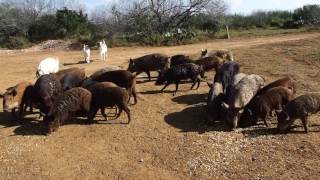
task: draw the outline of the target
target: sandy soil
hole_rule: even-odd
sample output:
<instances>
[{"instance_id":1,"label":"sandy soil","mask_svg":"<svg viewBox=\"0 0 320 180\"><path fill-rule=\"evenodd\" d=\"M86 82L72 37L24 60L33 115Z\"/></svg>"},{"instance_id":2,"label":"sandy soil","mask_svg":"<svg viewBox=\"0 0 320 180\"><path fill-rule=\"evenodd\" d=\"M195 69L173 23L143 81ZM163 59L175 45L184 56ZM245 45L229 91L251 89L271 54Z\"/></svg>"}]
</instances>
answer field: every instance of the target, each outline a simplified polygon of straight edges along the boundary
<instances>
[{"instance_id":1,"label":"sandy soil","mask_svg":"<svg viewBox=\"0 0 320 180\"><path fill-rule=\"evenodd\" d=\"M164 93L159 93L160 87L154 85L154 81L148 83L142 74L138 79L139 103L130 107L132 112L132 122L128 126L119 122L126 122L126 117L124 113L118 120L102 121L102 117L97 117L97 124L87 125L80 119L71 120L50 136L44 136L41 121L34 116L27 116L25 122L19 125L10 124L10 114L0 112L0 179L230 179L318 179L320 175L319 165L320 161L320 117L316 115L311 117L311 130L310 134L304 134L301 126L288 134L278 134L275 128L277 121L273 118L269 120L273 123L271 128L264 127L263 123L250 128L240 129L235 132L228 132L221 123L210 127L203 125L206 116L204 109L208 88L204 81L199 90L189 91L190 83L181 85L180 90L176 96L172 96L173 85ZM77 67L85 67L88 74L106 65L119 65L126 68L129 57L136 57L153 52L165 53L171 55L179 53L191 54L195 57L199 55L201 48L215 49L222 48L232 49L235 53L236 60L241 64L241 70L245 73L254 73L262 75L268 82L279 78L286 74L292 75L298 83L298 95L308 92L314 92L319 91L320 39L320 33L305 33L261 38L243 39L227 41L223 40L176 47L149 47L115 48L109 49L110 53L106 63L101 62L98 58L98 51L93 51L94 62L90 64L77 64L82 58L82 53L78 51L4 51L0 52L0 70L1 74L0 89L2 90L23 80L35 81L35 68L42 59L51 56L59 57L61 62L66 65L60 68ZM214 75L210 72L209 77Z\"/></svg>"}]
</instances>

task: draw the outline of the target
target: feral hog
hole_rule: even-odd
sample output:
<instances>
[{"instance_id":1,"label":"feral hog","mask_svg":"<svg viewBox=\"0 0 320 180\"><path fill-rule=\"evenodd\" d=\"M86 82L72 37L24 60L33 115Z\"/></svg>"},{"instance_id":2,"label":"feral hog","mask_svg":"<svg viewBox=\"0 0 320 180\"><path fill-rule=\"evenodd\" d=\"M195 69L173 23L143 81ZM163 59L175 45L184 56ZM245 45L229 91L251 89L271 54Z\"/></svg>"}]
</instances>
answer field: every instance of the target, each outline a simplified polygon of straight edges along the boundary
<instances>
[{"instance_id":1,"label":"feral hog","mask_svg":"<svg viewBox=\"0 0 320 180\"><path fill-rule=\"evenodd\" d=\"M138 103L137 102L136 87L136 75L134 75L130 72L125 70L114 70L116 71L112 71L106 72L95 78L92 78L93 81L102 82L112 82L118 86L121 87L125 88L128 91L129 95L134 97L134 104Z\"/></svg>"},{"instance_id":2,"label":"feral hog","mask_svg":"<svg viewBox=\"0 0 320 180\"><path fill-rule=\"evenodd\" d=\"M81 86L85 88L86 88L93 84L97 82L97 81L92 80L95 79L103 74L107 72L121 70L121 67L117 66L110 66L100 69L99 70L95 72L83 81Z\"/></svg>"},{"instance_id":3,"label":"feral hog","mask_svg":"<svg viewBox=\"0 0 320 180\"><path fill-rule=\"evenodd\" d=\"M174 55L176 56L172 56L170 62L170 67L176 66L181 64L192 63L194 62L188 57L190 56L182 55Z\"/></svg>"},{"instance_id":4,"label":"feral hog","mask_svg":"<svg viewBox=\"0 0 320 180\"><path fill-rule=\"evenodd\" d=\"M95 81L93 81L92 78L88 77L84 79L81 84L81 87L88 89L88 87L89 87L94 84L99 82Z\"/></svg>"},{"instance_id":5,"label":"feral hog","mask_svg":"<svg viewBox=\"0 0 320 180\"><path fill-rule=\"evenodd\" d=\"M217 121L222 121L222 120L224 116L224 112L222 106L222 104L225 100L225 94L221 93L214 98L214 99L207 102L207 118L205 124ZM212 96L209 92L209 97Z\"/></svg>"},{"instance_id":6,"label":"feral hog","mask_svg":"<svg viewBox=\"0 0 320 180\"><path fill-rule=\"evenodd\" d=\"M209 89L209 93L208 100L210 100L212 101L215 97L221 93L224 93L223 86L222 82L218 81L217 82L213 82L213 84L209 82L207 82L210 90ZM247 75L243 73L239 73L235 75L234 76L234 77L230 79L231 83L231 86L235 86L243 77L247 76ZM225 82L224 84L226 84Z\"/></svg>"},{"instance_id":7,"label":"feral hog","mask_svg":"<svg viewBox=\"0 0 320 180\"><path fill-rule=\"evenodd\" d=\"M39 108L41 113L47 114L52 107L53 105L54 98L55 98L60 94L62 93L62 87L60 82L54 74L47 74L49 75L44 75L37 79L36 83L35 84L32 89L32 102L36 104ZM20 115L22 115L22 111L20 111ZM24 102L21 103L24 104Z\"/></svg>"},{"instance_id":8,"label":"feral hog","mask_svg":"<svg viewBox=\"0 0 320 180\"><path fill-rule=\"evenodd\" d=\"M234 61L233 53L229 50L227 50L223 49L210 52L209 53L207 49L203 49L201 52L201 57L211 57L215 56L229 61Z\"/></svg>"},{"instance_id":9,"label":"feral hog","mask_svg":"<svg viewBox=\"0 0 320 180\"><path fill-rule=\"evenodd\" d=\"M217 50L214 54L219 57L230 61L234 61L234 59L232 51L224 49L220 50Z\"/></svg>"},{"instance_id":10,"label":"feral hog","mask_svg":"<svg viewBox=\"0 0 320 180\"><path fill-rule=\"evenodd\" d=\"M111 82L103 82L104 87L118 87L117 85ZM105 119L106 121L107 119L107 114L105 112L105 108L101 108L103 109L100 109L101 113ZM100 82L96 82L92 83L86 87L85 88L89 90L90 91L91 91L94 84L98 83ZM116 109L116 114L117 112L117 107Z\"/></svg>"},{"instance_id":11,"label":"feral hog","mask_svg":"<svg viewBox=\"0 0 320 180\"><path fill-rule=\"evenodd\" d=\"M223 92L223 87L221 83L217 82L216 82L213 84L208 83L209 89L207 100L207 119L205 123L213 122L216 121L220 121L221 116L221 106L223 101L224 103L225 99L225 95Z\"/></svg>"},{"instance_id":12,"label":"feral hog","mask_svg":"<svg viewBox=\"0 0 320 180\"><path fill-rule=\"evenodd\" d=\"M229 91L231 87L235 87L243 78L247 76L248 75L243 73L239 73L235 75L231 80L231 84L227 86L225 93L225 94L229 94Z\"/></svg>"},{"instance_id":13,"label":"feral hog","mask_svg":"<svg viewBox=\"0 0 320 180\"><path fill-rule=\"evenodd\" d=\"M81 86L82 83L86 77L85 70L83 67L82 69L76 70L66 73L64 77L63 77L61 81L62 87L62 88L64 91L68 90L72 88Z\"/></svg>"},{"instance_id":14,"label":"feral hog","mask_svg":"<svg viewBox=\"0 0 320 180\"><path fill-rule=\"evenodd\" d=\"M72 72L73 71L78 71L81 69L77 67L73 67L71 68L60 70L56 73L55 74L57 78L61 81L62 81L63 77L68 73Z\"/></svg>"},{"instance_id":15,"label":"feral hog","mask_svg":"<svg viewBox=\"0 0 320 180\"><path fill-rule=\"evenodd\" d=\"M247 76L248 75L243 73L239 73L235 75L232 80L231 86L236 86L243 78Z\"/></svg>"},{"instance_id":16,"label":"feral hog","mask_svg":"<svg viewBox=\"0 0 320 180\"><path fill-rule=\"evenodd\" d=\"M3 98L3 108L4 112L8 112L11 111L13 120L15 117L15 113L17 109L19 109L21 102L22 104L23 97L25 94L27 95L29 91L26 89L28 89L33 86L31 82L23 81L14 86L7 89L6 88L6 92L0 95L1 98ZM29 106L30 107L30 111L32 111L32 107L30 102L26 102Z\"/></svg>"},{"instance_id":17,"label":"feral hog","mask_svg":"<svg viewBox=\"0 0 320 180\"><path fill-rule=\"evenodd\" d=\"M97 83L91 86L89 90L91 91L92 95L91 107L90 114L90 119L92 122L96 114L99 109L103 109L106 107L110 107L117 106L119 110L118 116L115 118L118 118L123 110L127 113L128 119L128 124L130 123L131 119L130 111L128 107L129 96L127 91L124 89L120 87L111 87L107 84L105 82L101 83Z\"/></svg>"},{"instance_id":18,"label":"feral hog","mask_svg":"<svg viewBox=\"0 0 320 180\"><path fill-rule=\"evenodd\" d=\"M240 70L240 67L238 63L236 62L226 62L219 68L214 78L214 83L216 83L217 82L222 84L223 88L223 92L226 93L228 86L232 84L234 81L235 75L239 74Z\"/></svg>"},{"instance_id":19,"label":"feral hog","mask_svg":"<svg viewBox=\"0 0 320 180\"><path fill-rule=\"evenodd\" d=\"M277 111L278 123L278 128L280 131L284 131L289 129L296 119L301 119L304 127L305 133L308 133L309 129L308 117L310 114L314 114L319 112L320 110L320 93L312 93L308 94L302 95L289 102L285 107L283 111L279 113Z\"/></svg>"},{"instance_id":20,"label":"feral hog","mask_svg":"<svg viewBox=\"0 0 320 180\"><path fill-rule=\"evenodd\" d=\"M33 113L33 108L41 109L39 108L39 104L35 103L33 98L34 94L34 86L28 86L25 90L25 91L23 95L22 100L19 107L19 118L17 119L21 120L22 119L24 114L26 111L27 107L31 108L30 109L30 113ZM40 115L39 118L42 116L41 112L38 114Z\"/></svg>"},{"instance_id":21,"label":"feral hog","mask_svg":"<svg viewBox=\"0 0 320 180\"><path fill-rule=\"evenodd\" d=\"M203 70L206 72L210 71L214 69L217 73L218 68L224 63L223 59L222 59L218 57L215 56L211 57L204 57L196 61L195 60L195 64L200 65L198 66L202 66Z\"/></svg>"},{"instance_id":22,"label":"feral hog","mask_svg":"<svg viewBox=\"0 0 320 180\"><path fill-rule=\"evenodd\" d=\"M208 95L207 104L207 110L208 114L207 118L207 122L217 121L221 121L222 118L224 113L225 113L223 108L222 107L222 103L226 100L226 96L223 92L223 86L220 82L216 82L212 85L208 84L210 88ZM231 86L235 86L242 78L246 76L246 74L240 73L239 73L235 75L232 81Z\"/></svg>"},{"instance_id":23,"label":"feral hog","mask_svg":"<svg viewBox=\"0 0 320 180\"><path fill-rule=\"evenodd\" d=\"M93 79L94 79L99 76L106 72L118 70L121 70L121 67L117 66L107 66L107 67L100 69L92 74L93 75L88 76Z\"/></svg>"},{"instance_id":24,"label":"feral hog","mask_svg":"<svg viewBox=\"0 0 320 180\"><path fill-rule=\"evenodd\" d=\"M219 94L223 94L223 87L221 83L220 82L216 82L213 84L208 83L209 89L208 97L207 100L207 104L211 104L209 103L214 100L216 96L217 97Z\"/></svg>"},{"instance_id":25,"label":"feral hog","mask_svg":"<svg viewBox=\"0 0 320 180\"><path fill-rule=\"evenodd\" d=\"M47 124L48 132L49 133L50 133L57 130L59 126L63 124L70 116L70 114L79 111L83 112L88 115L87 116L89 120L89 116L91 101L91 92L85 89L80 87L76 87L66 91L59 95L54 101L54 106L44 118L45 123Z\"/></svg>"},{"instance_id":26,"label":"feral hog","mask_svg":"<svg viewBox=\"0 0 320 180\"><path fill-rule=\"evenodd\" d=\"M168 56L161 54L150 54L134 59L130 59L129 64L129 66L127 70L131 72L136 72L137 74L135 75L138 75L143 72L145 72L148 76L149 80L151 80L150 70L151 71L163 71L169 68L170 64L170 59Z\"/></svg>"},{"instance_id":27,"label":"feral hog","mask_svg":"<svg viewBox=\"0 0 320 180\"><path fill-rule=\"evenodd\" d=\"M257 75L254 74L243 77L235 86L231 86L228 91L228 94L226 94L226 103L223 103L224 108L228 111L226 115L227 119L227 124L229 124L232 129L233 129L237 128L240 115L242 114L243 110L245 107L251 100L256 94L258 90L262 88L264 84L264 79Z\"/></svg>"},{"instance_id":28,"label":"feral hog","mask_svg":"<svg viewBox=\"0 0 320 180\"><path fill-rule=\"evenodd\" d=\"M268 124L266 120L267 115L273 111L274 110L279 110L286 105L289 101L293 99L293 94L292 90L284 87L276 87L269 90L261 96L257 96L253 99L251 101L245 108L244 112L241 117L240 121L244 121L246 120L242 118L246 118L249 122L252 122L252 126L253 125L257 123L260 117L268 128Z\"/></svg>"},{"instance_id":29,"label":"feral hog","mask_svg":"<svg viewBox=\"0 0 320 180\"><path fill-rule=\"evenodd\" d=\"M176 85L176 89L174 93L174 96L178 90L178 87L181 80L191 79L193 83L191 87L192 90L196 83L198 83L197 88L198 90L201 80L200 76L203 76L203 69L199 66L195 64L191 63L186 63L188 64L183 64L175 66L163 72L161 72L156 82L156 85L161 85L165 83L166 82L165 86L161 89L162 93L164 89L169 85L173 83L177 84Z\"/></svg>"},{"instance_id":30,"label":"feral hog","mask_svg":"<svg viewBox=\"0 0 320 180\"><path fill-rule=\"evenodd\" d=\"M258 91L257 96L260 95L262 95L269 90L275 87L285 87L292 90L294 94L296 92L295 85L293 78L289 76L285 76L287 77L282 78L271 83L267 85Z\"/></svg>"},{"instance_id":31,"label":"feral hog","mask_svg":"<svg viewBox=\"0 0 320 180\"><path fill-rule=\"evenodd\" d=\"M253 118L253 114L252 110L256 105L258 97L263 95L270 90L274 88L281 87L290 89L293 94L295 94L296 88L295 90L295 85L294 80L289 76L287 76L285 77L270 83L259 90L256 95L252 100L246 107L240 119L239 124L240 127L245 127L254 125L257 123L257 119Z\"/></svg>"}]
</instances>

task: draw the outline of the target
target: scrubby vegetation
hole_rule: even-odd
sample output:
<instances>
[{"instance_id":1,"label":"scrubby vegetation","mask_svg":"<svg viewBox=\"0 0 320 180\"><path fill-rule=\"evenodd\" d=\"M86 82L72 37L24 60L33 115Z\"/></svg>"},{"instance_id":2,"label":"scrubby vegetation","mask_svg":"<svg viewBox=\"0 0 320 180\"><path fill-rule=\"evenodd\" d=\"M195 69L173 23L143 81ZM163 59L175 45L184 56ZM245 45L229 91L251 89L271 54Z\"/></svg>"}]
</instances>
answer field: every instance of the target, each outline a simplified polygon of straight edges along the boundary
<instances>
[{"instance_id":1,"label":"scrubby vegetation","mask_svg":"<svg viewBox=\"0 0 320 180\"><path fill-rule=\"evenodd\" d=\"M22 4L14 0L4 0L0 5L0 47L13 49L16 48L25 48L31 44L51 39L71 39L78 42L92 45L96 45L97 40L106 39L109 46L148 45L171 45L191 43L216 38L226 38L226 26L229 27L231 37L246 36L253 36L306 31L312 29L319 29L320 21L320 5L307 5L292 11L272 11L268 12L262 11L255 12L250 15L234 15L226 14L227 6L223 0L198 0L185 2L183 1L161 0L151 1L136 0L125 3L115 3L109 8L102 7L90 13L90 17L85 13L74 5L77 1L68 0L56 1L57 0L32 1L28 0Z\"/></svg>"},{"instance_id":2,"label":"scrubby vegetation","mask_svg":"<svg viewBox=\"0 0 320 180\"><path fill-rule=\"evenodd\" d=\"M46 15L42 16L33 23L31 25L28 30L27 37L32 41L38 41L55 38L64 38L85 37L89 37L89 38L93 36L94 29L94 25L89 22L87 16L82 13L82 11L76 12L78 11L69 10L65 8L57 11L55 15Z\"/></svg>"}]
</instances>

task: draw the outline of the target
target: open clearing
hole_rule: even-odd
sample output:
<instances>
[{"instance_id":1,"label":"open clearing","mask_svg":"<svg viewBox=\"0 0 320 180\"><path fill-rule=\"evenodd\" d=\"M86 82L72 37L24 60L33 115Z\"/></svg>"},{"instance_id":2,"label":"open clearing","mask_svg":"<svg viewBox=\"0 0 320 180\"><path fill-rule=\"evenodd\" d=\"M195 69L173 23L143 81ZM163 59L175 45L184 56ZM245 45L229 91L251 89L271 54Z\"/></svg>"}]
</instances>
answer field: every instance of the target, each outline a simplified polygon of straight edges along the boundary
<instances>
[{"instance_id":1,"label":"open clearing","mask_svg":"<svg viewBox=\"0 0 320 180\"><path fill-rule=\"evenodd\" d=\"M191 84L183 84L176 96L172 96L173 85L168 87L166 93L158 93L162 87L154 86L154 81L148 83L142 74L138 79L137 87L139 94L138 104L130 107L132 114L132 122L128 125L118 123L127 121L124 113L118 120L110 121L100 121L92 125L86 125L82 120L72 120L50 136L44 136L41 121L34 116L27 116L25 122L20 125L11 125L10 120L10 114L0 112L0 179L227 179L318 179L320 175L320 116L311 116L311 130L310 134L304 134L301 127L294 129L294 133L286 134L277 134L276 128L276 119L272 119L273 124L271 128L265 128L263 123L250 128L240 129L235 132L228 132L221 123L211 127L204 126L205 114L204 107L208 90L207 84L203 82L198 90L189 91ZM130 57L136 57L146 54L156 52L165 53L171 55L178 53L194 54L200 52L201 48L216 49L226 48L234 50L235 58L240 64L242 72L262 75L269 82L279 78L286 74L292 75L297 82L298 95L308 92L319 92L320 78L320 33L305 33L288 35L227 41L222 40L183 46L169 47L149 47L115 48L109 49L108 65L119 65L126 68ZM0 53L0 70L1 74L0 89L2 90L23 80L30 80L35 81L35 68L40 61L49 56L58 56L61 62L70 65L61 67L85 67L88 74L106 65L99 60L97 51L92 51L94 63L88 64L74 64L82 59L82 51L62 51L24 52L12 51ZM212 72L209 77L213 76Z\"/></svg>"}]
</instances>

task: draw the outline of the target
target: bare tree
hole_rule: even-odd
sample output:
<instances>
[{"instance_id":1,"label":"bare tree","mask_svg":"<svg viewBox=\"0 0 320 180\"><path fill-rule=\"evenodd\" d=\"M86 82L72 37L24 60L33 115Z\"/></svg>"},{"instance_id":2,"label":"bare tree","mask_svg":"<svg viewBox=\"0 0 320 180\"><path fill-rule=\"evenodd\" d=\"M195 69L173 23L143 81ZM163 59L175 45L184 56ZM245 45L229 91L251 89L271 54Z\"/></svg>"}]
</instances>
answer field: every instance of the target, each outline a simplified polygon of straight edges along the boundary
<instances>
[{"instance_id":1,"label":"bare tree","mask_svg":"<svg viewBox=\"0 0 320 180\"><path fill-rule=\"evenodd\" d=\"M205 13L212 16L217 17L225 15L228 9L228 5L222 0L213 0L215 1L210 1L206 7L205 9Z\"/></svg>"},{"instance_id":2,"label":"bare tree","mask_svg":"<svg viewBox=\"0 0 320 180\"><path fill-rule=\"evenodd\" d=\"M227 8L226 3L222 0L132 0L130 1L117 1L106 7L97 7L92 14L92 20L98 27L98 34L105 37L111 37L115 35L125 35L125 37L133 38L132 41L140 40L145 37L149 38L156 34L163 35L169 32L175 31L179 28L183 29L189 27L191 22L192 16L199 14L204 14L212 16L213 19L216 19L218 15L224 14Z\"/></svg>"},{"instance_id":3,"label":"bare tree","mask_svg":"<svg viewBox=\"0 0 320 180\"><path fill-rule=\"evenodd\" d=\"M6 3L11 5L27 13L32 17L37 17L43 14L50 13L54 13L59 9L66 7L70 9L79 10L83 9L83 5L82 5L81 1L73 0L4 0Z\"/></svg>"},{"instance_id":4,"label":"bare tree","mask_svg":"<svg viewBox=\"0 0 320 180\"><path fill-rule=\"evenodd\" d=\"M137 25L141 24L144 29L161 33L165 33L171 29L185 26L193 15L201 13L214 14L222 14L226 11L227 7L223 0L146 0L136 0L126 4L124 12L128 14L126 14L129 25Z\"/></svg>"},{"instance_id":5,"label":"bare tree","mask_svg":"<svg viewBox=\"0 0 320 180\"><path fill-rule=\"evenodd\" d=\"M10 21L5 15L3 20L2 18L0 21L6 21L15 22L14 25L10 25L12 26L16 26L16 28L21 30L24 33L26 33L31 24L35 22L38 17L43 15L46 14L50 14L54 13L59 9L66 7L73 9L75 8L76 9L82 7L79 1L73 0L2 0L1 3L2 6L6 6L7 8L11 9L11 11L4 11L0 12L0 15L4 13L11 13L10 19ZM12 13L13 12L18 12L20 13ZM16 10L14 11L12 10L14 9Z\"/></svg>"},{"instance_id":6,"label":"bare tree","mask_svg":"<svg viewBox=\"0 0 320 180\"><path fill-rule=\"evenodd\" d=\"M91 14L91 21L98 27L96 32L98 36L104 36L102 37L108 36L106 37L111 38L116 34L120 34L118 33L124 32L124 29L127 23L127 21L125 18L128 12L127 10L127 6L125 7L123 6L127 4L125 4L114 2L112 3L103 5L95 8Z\"/></svg>"}]
</instances>

